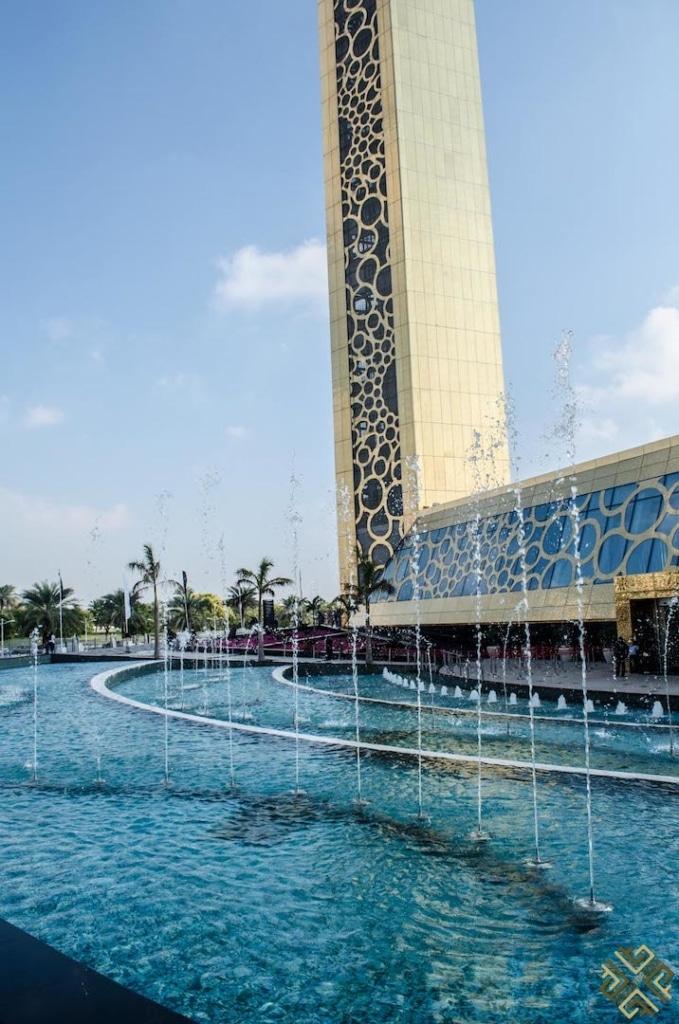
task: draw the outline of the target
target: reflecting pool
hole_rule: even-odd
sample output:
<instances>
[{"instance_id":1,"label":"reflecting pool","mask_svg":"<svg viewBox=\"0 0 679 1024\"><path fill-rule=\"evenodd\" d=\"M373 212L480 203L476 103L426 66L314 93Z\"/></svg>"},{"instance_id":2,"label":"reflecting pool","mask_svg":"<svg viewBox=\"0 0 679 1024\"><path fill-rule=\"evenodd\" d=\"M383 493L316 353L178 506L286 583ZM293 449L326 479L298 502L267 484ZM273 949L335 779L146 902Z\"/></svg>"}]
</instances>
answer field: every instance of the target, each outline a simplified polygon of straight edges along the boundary
<instances>
[{"instance_id":1,"label":"reflecting pool","mask_svg":"<svg viewBox=\"0 0 679 1024\"><path fill-rule=\"evenodd\" d=\"M295 743L291 740L232 732L236 790L229 789L229 730L175 720L168 721L169 786L164 784L165 716L121 706L93 692L89 684L97 665L39 666L37 783L33 785L33 678L31 670L15 669L0 676L0 915L94 968L198 1021L285 1022L292 1024L474 1022L610 1021L615 1012L598 993L600 964L618 946L646 943L668 960L676 948L678 875L673 849L678 821L673 787L603 778L593 779L597 893L614 904L614 912L593 922L576 913L572 900L588 891L583 778L541 773L538 792L542 845L554 867L536 874L524 863L532 848L532 805L529 775L515 769L483 770L484 816L492 841L476 845L468 837L476 818L476 767L427 761L424 777L425 822L416 821L416 765L410 757L363 751L363 808L355 805L355 754L348 749L300 743L302 795L294 796ZM293 724L294 691L272 679L271 669L239 668L231 671L233 720L289 730ZM594 738L596 764L660 774L675 771L659 730L617 728L609 719L594 726L607 735ZM227 692L223 669L173 671L168 677L168 706L225 718ZM337 696L300 692L300 729L340 738L353 735L353 705ZM362 740L412 746L413 710L364 703L361 707ZM453 709L427 713L425 746L460 752L474 747L473 722ZM581 728L538 721L539 758L579 765ZM484 719L483 749L523 759L527 751L524 724ZM163 672L121 682L118 692L163 707L165 699ZM384 680L362 678L362 693L384 699L408 699ZM309 680L314 687L346 693L346 677Z\"/></svg>"}]
</instances>

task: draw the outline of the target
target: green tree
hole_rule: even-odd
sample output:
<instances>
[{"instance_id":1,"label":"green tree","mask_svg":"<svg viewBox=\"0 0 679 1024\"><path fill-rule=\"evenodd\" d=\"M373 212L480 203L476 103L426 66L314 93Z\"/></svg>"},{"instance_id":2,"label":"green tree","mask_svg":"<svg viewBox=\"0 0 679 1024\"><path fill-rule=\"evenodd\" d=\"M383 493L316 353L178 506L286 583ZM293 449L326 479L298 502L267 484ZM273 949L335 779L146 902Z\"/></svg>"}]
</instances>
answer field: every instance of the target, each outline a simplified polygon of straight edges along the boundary
<instances>
[{"instance_id":1,"label":"green tree","mask_svg":"<svg viewBox=\"0 0 679 1024\"><path fill-rule=\"evenodd\" d=\"M383 580L384 567L375 563L357 545L357 575L358 583L353 588L345 585L345 593L353 593L357 604L365 608L366 646L366 664L372 665L372 633L370 617L371 600L378 592L388 596L394 593L394 588L390 581Z\"/></svg>"},{"instance_id":2,"label":"green tree","mask_svg":"<svg viewBox=\"0 0 679 1024\"><path fill-rule=\"evenodd\" d=\"M243 627L247 613L256 607L256 592L254 587L238 580L236 583L229 588L227 598L227 605L235 612L239 626Z\"/></svg>"},{"instance_id":3,"label":"green tree","mask_svg":"<svg viewBox=\"0 0 679 1024\"><path fill-rule=\"evenodd\" d=\"M348 626L350 622L351 617L357 609L357 600L355 591L347 589L333 600L332 606L339 614L340 625Z\"/></svg>"},{"instance_id":4,"label":"green tree","mask_svg":"<svg viewBox=\"0 0 679 1024\"><path fill-rule=\"evenodd\" d=\"M303 620L303 615L304 609L302 606L303 603L296 594L290 594L281 602L282 620L284 625L289 626L294 626L296 617L297 624L301 624Z\"/></svg>"},{"instance_id":5,"label":"green tree","mask_svg":"<svg viewBox=\"0 0 679 1024\"><path fill-rule=\"evenodd\" d=\"M5 620L6 624L3 628L5 638L13 636L16 631L16 618L14 614L16 612L18 604L18 599L15 588L12 584L0 585L0 619Z\"/></svg>"},{"instance_id":6,"label":"green tree","mask_svg":"<svg viewBox=\"0 0 679 1024\"><path fill-rule=\"evenodd\" d=\"M168 606L168 619L172 628L178 631L184 630L191 631L212 628L215 621L220 622L224 620L224 605L216 595L196 593L189 585L187 574L184 570L180 581L171 581L175 588L175 593Z\"/></svg>"},{"instance_id":7,"label":"green tree","mask_svg":"<svg viewBox=\"0 0 679 1024\"><path fill-rule=\"evenodd\" d=\"M328 609L325 600L319 595L317 595L310 599L305 599L302 603L311 616L312 625L319 626L321 615Z\"/></svg>"},{"instance_id":8,"label":"green tree","mask_svg":"<svg viewBox=\"0 0 679 1024\"><path fill-rule=\"evenodd\" d=\"M140 579L135 585L134 591L151 589L153 597L153 622L154 644L154 658L160 659L160 614L158 589L160 580L161 565L155 556L152 545L147 543L143 547L143 558L139 561L131 561L128 565L129 570L140 574Z\"/></svg>"},{"instance_id":9,"label":"green tree","mask_svg":"<svg viewBox=\"0 0 679 1024\"><path fill-rule=\"evenodd\" d=\"M229 610L222 598L218 595L211 592L204 592L196 596L201 599L203 611L201 628L215 629L219 630L229 623L230 619L230 615Z\"/></svg>"},{"instance_id":10,"label":"green tree","mask_svg":"<svg viewBox=\"0 0 679 1024\"><path fill-rule=\"evenodd\" d=\"M112 608L110 599L112 595L106 595L95 599L90 603L89 608L92 623L97 629L104 630L107 639L112 627Z\"/></svg>"},{"instance_id":11,"label":"green tree","mask_svg":"<svg viewBox=\"0 0 679 1024\"><path fill-rule=\"evenodd\" d=\"M93 601L90 606L90 614L95 625L99 628L103 628L107 637L112 629L120 629L122 636L132 636L149 632L148 609L142 602L138 591L132 591L129 596L130 608L130 614L127 623L125 617L125 597L123 589L119 589Z\"/></svg>"},{"instance_id":12,"label":"green tree","mask_svg":"<svg viewBox=\"0 0 679 1024\"><path fill-rule=\"evenodd\" d=\"M47 643L51 635L60 633L60 619L63 618L63 627L66 634L81 633L84 623L84 612L75 602L73 589L66 587L60 590L60 584L43 581L22 592L22 603L17 613L22 631L27 635L36 627L40 630L43 645Z\"/></svg>"},{"instance_id":13,"label":"green tree","mask_svg":"<svg viewBox=\"0 0 679 1024\"><path fill-rule=\"evenodd\" d=\"M258 659L260 663L264 661L263 640L263 600L268 596L273 597L277 589L290 585L292 580L285 577L276 577L271 574L274 564L272 560L265 557L260 562L256 570L242 568L237 571L237 584L244 583L253 587L257 597L258 621L260 628L258 636Z\"/></svg>"}]
</instances>

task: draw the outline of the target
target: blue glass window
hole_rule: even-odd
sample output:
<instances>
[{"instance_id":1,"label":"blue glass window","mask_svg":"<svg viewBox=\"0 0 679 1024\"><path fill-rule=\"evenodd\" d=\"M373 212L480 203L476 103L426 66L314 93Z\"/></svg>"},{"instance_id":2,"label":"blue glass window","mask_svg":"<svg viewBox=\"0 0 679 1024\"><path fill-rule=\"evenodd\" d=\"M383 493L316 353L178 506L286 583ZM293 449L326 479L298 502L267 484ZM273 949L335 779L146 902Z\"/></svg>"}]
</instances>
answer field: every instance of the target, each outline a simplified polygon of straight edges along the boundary
<instances>
[{"instance_id":1,"label":"blue glass window","mask_svg":"<svg viewBox=\"0 0 679 1024\"><path fill-rule=\"evenodd\" d=\"M401 582L404 580L408 572L408 568L409 566L407 553L405 551L400 554L398 568L396 574L396 581Z\"/></svg>"},{"instance_id":2,"label":"blue glass window","mask_svg":"<svg viewBox=\"0 0 679 1024\"><path fill-rule=\"evenodd\" d=\"M569 586L573 578L573 567L570 561L566 559L559 559L552 565L547 570L543 578L543 588L556 588Z\"/></svg>"},{"instance_id":3,"label":"blue glass window","mask_svg":"<svg viewBox=\"0 0 679 1024\"><path fill-rule=\"evenodd\" d=\"M664 541L655 538L643 541L634 548L628 559L627 566L627 573L632 574L662 571L665 567L668 555L667 547Z\"/></svg>"},{"instance_id":4,"label":"blue glass window","mask_svg":"<svg viewBox=\"0 0 679 1024\"><path fill-rule=\"evenodd\" d=\"M663 496L659 491L653 488L648 488L641 491L630 501L625 514L625 526L629 533L638 534L650 531L661 513L663 502Z\"/></svg>"},{"instance_id":5,"label":"blue glass window","mask_svg":"<svg viewBox=\"0 0 679 1024\"><path fill-rule=\"evenodd\" d=\"M531 567L536 561L539 555L539 549L537 545L533 545L529 547L526 553L526 564Z\"/></svg>"},{"instance_id":6,"label":"blue glass window","mask_svg":"<svg viewBox=\"0 0 679 1024\"><path fill-rule=\"evenodd\" d=\"M620 534L612 534L603 540L599 553L599 567L601 572L608 575L615 573L621 567L629 545L629 541Z\"/></svg>"},{"instance_id":7,"label":"blue glass window","mask_svg":"<svg viewBox=\"0 0 679 1024\"><path fill-rule=\"evenodd\" d=\"M419 556L418 565L418 571L421 572L425 569L428 563L431 554L431 550L428 545L421 549Z\"/></svg>"},{"instance_id":8,"label":"blue glass window","mask_svg":"<svg viewBox=\"0 0 679 1024\"><path fill-rule=\"evenodd\" d=\"M579 552L582 559L587 558L592 552L596 542L597 532L593 525L585 523L581 528L579 542Z\"/></svg>"},{"instance_id":9,"label":"blue glass window","mask_svg":"<svg viewBox=\"0 0 679 1024\"><path fill-rule=\"evenodd\" d=\"M551 554L555 554L567 546L569 542L572 528L570 518L566 516L561 516L549 525L546 531L543 541L543 547L546 553Z\"/></svg>"},{"instance_id":10,"label":"blue glass window","mask_svg":"<svg viewBox=\"0 0 679 1024\"><path fill-rule=\"evenodd\" d=\"M550 518L550 516L554 510L554 506L550 504L540 504L534 508L534 515L536 520L540 522L544 522Z\"/></svg>"},{"instance_id":11,"label":"blue glass window","mask_svg":"<svg viewBox=\"0 0 679 1024\"><path fill-rule=\"evenodd\" d=\"M679 521L679 517L670 514L666 514L656 528L657 533L658 532L670 534Z\"/></svg>"},{"instance_id":12,"label":"blue glass window","mask_svg":"<svg viewBox=\"0 0 679 1024\"><path fill-rule=\"evenodd\" d=\"M402 601L408 601L412 599L414 589L412 581L408 580L399 588L397 600Z\"/></svg>"},{"instance_id":13,"label":"blue glass window","mask_svg":"<svg viewBox=\"0 0 679 1024\"><path fill-rule=\"evenodd\" d=\"M587 498L586 505L583 505L582 511L583 517L588 517L594 512L598 512L600 509L599 501L601 492L596 491L590 494Z\"/></svg>"},{"instance_id":14,"label":"blue glass window","mask_svg":"<svg viewBox=\"0 0 679 1024\"><path fill-rule=\"evenodd\" d=\"M477 590L477 579L475 573L470 573L464 578L461 592L463 596L470 596L476 594Z\"/></svg>"},{"instance_id":15,"label":"blue glass window","mask_svg":"<svg viewBox=\"0 0 679 1024\"><path fill-rule=\"evenodd\" d=\"M604 493L604 507L610 510L620 507L635 489L636 485L632 483L630 484L622 485L607 489Z\"/></svg>"},{"instance_id":16,"label":"blue glass window","mask_svg":"<svg viewBox=\"0 0 679 1024\"><path fill-rule=\"evenodd\" d=\"M679 486L677 486L672 492L669 499L670 506L675 510L679 510Z\"/></svg>"}]
</instances>

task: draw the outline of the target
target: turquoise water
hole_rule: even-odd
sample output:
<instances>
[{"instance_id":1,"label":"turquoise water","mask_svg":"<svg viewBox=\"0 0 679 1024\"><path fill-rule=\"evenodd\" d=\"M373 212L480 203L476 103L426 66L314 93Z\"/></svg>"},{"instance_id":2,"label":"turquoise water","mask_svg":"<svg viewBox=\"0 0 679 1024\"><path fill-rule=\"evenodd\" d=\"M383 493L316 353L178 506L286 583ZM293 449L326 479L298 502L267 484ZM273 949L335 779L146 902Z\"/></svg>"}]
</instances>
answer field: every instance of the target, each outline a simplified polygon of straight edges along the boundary
<instances>
[{"instance_id":1,"label":"turquoise water","mask_svg":"<svg viewBox=\"0 0 679 1024\"><path fill-rule=\"evenodd\" d=\"M362 812L355 807L355 757L351 751L300 744L303 797L293 798L295 747L291 741L233 733L237 790L228 791L228 731L175 721L169 723L170 787L163 786L164 718L126 708L93 694L88 685L93 666L48 666L39 668L37 785L32 785L32 672L17 669L0 677L0 915L102 972L199 1021L392 1024L471 1024L614 1021L618 1013L598 994L598 967L616 946L646 943L671 961L677 941L676 803L671 789L597 778L593 783L597 891L616 908L594 928L574 912L572 898L588 892L583 779L541 775L539 794L543 849L555 866L538 876L523 864L531 852L531 792L523 772L484 771L485 821L493 840L479 848L466 838L475 821L476 769L434 763L425 765L424 796L429 823L416 822L416 773L412 760L374 754L363 756L363 788L369 804ZM291 728L294 692L272 681L269 670L233 671L235 718ZM301 694L302 726L341 735L352 727L352 704L324 696ZM600 737L602 755L668 771L669 754L613 729L613 737ZM184 705L218 714L225 694L217 673L184 672ZM412 711L363 706L366 732L412 737ZM162 704L163 674L127 681L120 692ZM429 735L459 750L468 742L467 727L438 726ZM560 735L540 739L552 761L580 745ZM507 755L526 741L507 734L483 736ZM180 673L170 678L171 703L181 705ZM318 685L342 688L348 681L322 680Z\"/></svg>"}]
</instances>

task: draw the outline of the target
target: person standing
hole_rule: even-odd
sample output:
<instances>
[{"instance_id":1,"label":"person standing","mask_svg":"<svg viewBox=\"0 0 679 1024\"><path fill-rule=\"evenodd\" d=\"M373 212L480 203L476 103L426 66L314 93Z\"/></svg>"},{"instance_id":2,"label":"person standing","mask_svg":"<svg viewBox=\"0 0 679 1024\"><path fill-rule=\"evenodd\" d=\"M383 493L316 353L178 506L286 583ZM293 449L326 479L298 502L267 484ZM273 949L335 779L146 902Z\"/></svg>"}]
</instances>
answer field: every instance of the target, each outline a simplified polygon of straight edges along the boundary
<instances>
[{"instance_id":1,"label":"person standing","mask_svg":"<svg viewBox=\"0 0 679 1024\"><path fill-rule=\"evenodd\" d=\"M618 636L614 645L615 665L615 672L616 678L625 678L627 667L627 660L629 651L627 641L622 637Z\"/></svg>"}]
</instances>

